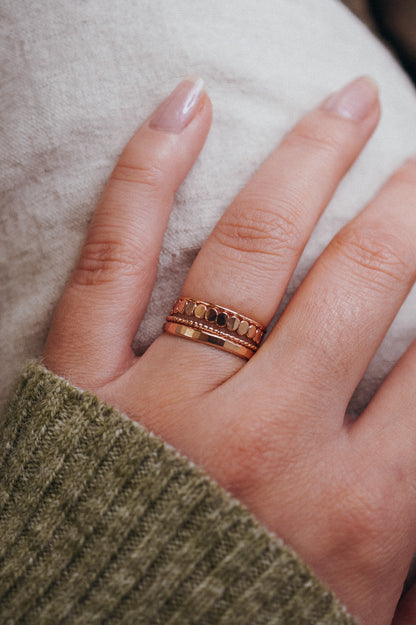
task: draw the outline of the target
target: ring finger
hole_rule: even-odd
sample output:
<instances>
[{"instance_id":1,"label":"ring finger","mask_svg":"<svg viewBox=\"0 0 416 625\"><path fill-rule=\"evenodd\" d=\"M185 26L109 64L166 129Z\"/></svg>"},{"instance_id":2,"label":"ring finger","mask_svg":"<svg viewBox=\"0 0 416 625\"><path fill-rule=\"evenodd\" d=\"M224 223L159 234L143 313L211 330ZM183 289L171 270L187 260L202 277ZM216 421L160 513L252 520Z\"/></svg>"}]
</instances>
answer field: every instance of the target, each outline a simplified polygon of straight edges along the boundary
<instances>
[{"instance_id":1,"label":"ring finger","mask_svg":"<svg viewBox=\"0 0 416 625\"><path fill-rule=\"evenodd\" d=\"M182 290L182 296L216 304L236 311L266 326L274 315L305 245L319 217L329 201L341 179L358 155L376 126L379 115L377 88L369 78L359 78L328 98L315 110L302 119L258 170L244 189L240 192L219 221L197 257L187 277ZM210 361L225 358L219 350L211 350ZM174 349L201 350L194 344L185 346L181 340L181 347L177 343ZM229 356L230 371L239 366L242 361ZM165 335L162 340L171 340L171 336ZM220 377L226 373L221 367Z\"/></svg>"}]
</instances>

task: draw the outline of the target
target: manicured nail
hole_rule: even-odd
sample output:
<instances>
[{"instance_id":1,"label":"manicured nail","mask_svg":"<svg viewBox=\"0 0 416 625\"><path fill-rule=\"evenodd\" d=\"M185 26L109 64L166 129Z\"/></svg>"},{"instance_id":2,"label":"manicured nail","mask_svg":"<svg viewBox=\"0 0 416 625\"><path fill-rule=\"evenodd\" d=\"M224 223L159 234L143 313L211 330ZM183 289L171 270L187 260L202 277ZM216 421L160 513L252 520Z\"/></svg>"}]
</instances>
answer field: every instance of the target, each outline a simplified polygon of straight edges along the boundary
<instances>
[{"instance_id":1,"label":"manicured nail","mask_svg":"<svg viewBox=\"0 0 416 625\"><path fill-rule=\"evenodd\" d=\"M179 83L172 93L161 103L154 113L150 122L150 127L167 132L180 133L191 121L195 115L204 89L204 82L199 76L189 76Z\"/></svg>"},{"instance_id":2,"label":"manicured nail","mask_svg":"<svg viewBox=\"0 0 416 625\"><path fill-rule=\"evenodd\" d=\"M373 109L378 99L378 87L375 81L369 77L360 77L345 86L339 91L332 94L322 103L322 108L332 112L344 118L359 122L365 119Z\"/></svg>"}]
</instances>

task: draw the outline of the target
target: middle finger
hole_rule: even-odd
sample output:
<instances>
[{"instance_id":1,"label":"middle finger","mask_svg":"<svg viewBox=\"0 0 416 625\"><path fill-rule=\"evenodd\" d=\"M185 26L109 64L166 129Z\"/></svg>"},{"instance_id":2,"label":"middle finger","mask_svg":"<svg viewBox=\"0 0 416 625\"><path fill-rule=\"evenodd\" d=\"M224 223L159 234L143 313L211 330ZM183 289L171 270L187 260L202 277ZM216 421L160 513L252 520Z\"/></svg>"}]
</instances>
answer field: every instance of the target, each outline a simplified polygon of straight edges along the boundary
<instances>
[{"instance_id":1,"label":"middle finger","mask_svg":"<svg viewBox=\"0 0 416 625\"><path fill-rule=\"evenodd\" d=\"M254 175L245 188L240 192L219 221L192 266L182 290L182 296L209 302L234 310L267 326L274 315L305 245L319 217L329 201L341 179L360 152L377 124L379 113L377 88L369 78L359 78L329 98L300 121Z\"/></svg>"},{"instance_id":2,"label":"middle finger","mask_svg":"<svg viewBox=\"0 0 416 625\"><path fill-rule=\"evenodd\" d=\"M331 417L336 411L343 421L348 402L416 278L416 215L415 211L416 159L407 160L393 175L361 213L338 233L317 261L293 297L260 353L257 363L263 376L268 376L285 384L286 391L299 401L299 388L303 387L308 392L308 401L315 397L319 420L326 417L321 398L325 394ZM302 369L296 368L296 380L293 374L295 363L302 363Z\"/></svg>"}]
</instances>

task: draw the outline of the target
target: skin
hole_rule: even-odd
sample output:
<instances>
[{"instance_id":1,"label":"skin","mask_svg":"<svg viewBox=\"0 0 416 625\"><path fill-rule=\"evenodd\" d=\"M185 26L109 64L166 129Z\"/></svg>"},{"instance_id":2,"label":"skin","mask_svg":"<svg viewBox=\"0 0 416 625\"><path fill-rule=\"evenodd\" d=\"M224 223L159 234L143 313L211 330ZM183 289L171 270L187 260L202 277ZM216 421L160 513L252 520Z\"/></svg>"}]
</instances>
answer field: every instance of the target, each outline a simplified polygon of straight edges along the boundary
<instances>
[{"instance_id":1,"label":"skin","mask_svg":"<svg viewBox=\"0 0 416 625\"><path fill-rule=\"evenodd\" d=\"M411 346L380 388L360 419L353 423L344 420L347 403L416 277L416 159L408 159L357 217L341 230L316 262L264 344L249 362L217 349L163 333L139 359L131 351L131 343L146 310L156 274L157 261L174 196L204 144L212 120L211 102L204 92L193 120L179 134L152 129L149 117L125 147L94 214L78 264L57 307L43 355L45 365L78 386L91 391L153 431L207 471L219 483L241 500L265 526L283 538L337 594L352 615L369 625L390 625L404 625L416 622L416 597L413 589L397 607L416 542L416 492L413 481L416 469L415 380L416 370L416 343ZM328 201L376 127L380 112L376 91L369 112L359 121L339 116L323 105L307 114L284 139L230 205L196 258L183 286L182 295L222 304L267 325L274 315L305 244Z\"/></svg>"}]
</instances>

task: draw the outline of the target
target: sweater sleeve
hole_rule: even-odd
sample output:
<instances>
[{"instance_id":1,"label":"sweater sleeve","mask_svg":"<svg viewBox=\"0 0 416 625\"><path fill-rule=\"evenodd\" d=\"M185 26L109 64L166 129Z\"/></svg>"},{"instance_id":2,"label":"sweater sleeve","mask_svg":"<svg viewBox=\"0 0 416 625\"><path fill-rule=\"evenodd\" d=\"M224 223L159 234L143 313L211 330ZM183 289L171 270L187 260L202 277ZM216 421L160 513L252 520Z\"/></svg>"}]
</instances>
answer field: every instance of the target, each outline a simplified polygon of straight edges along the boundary
<instances>
[{"instance_id":1,"label":"sweater sleeve","mask_svg":"<svg viewBox=\"0 0 416 625\"><path fill-rule=\"evenodd\" d=\"M36 363L28 364L0 422L0 622L5 625L92 625L154 625L213 625L279 625L353 625L353 621L333 595L283 542L260 526L250 513L199 469L140 426L90 394L74 388Z\"/></svg>"}]
</instances>

